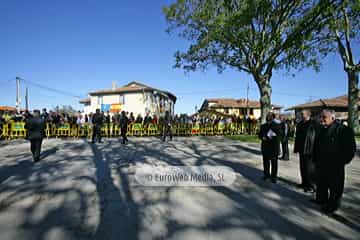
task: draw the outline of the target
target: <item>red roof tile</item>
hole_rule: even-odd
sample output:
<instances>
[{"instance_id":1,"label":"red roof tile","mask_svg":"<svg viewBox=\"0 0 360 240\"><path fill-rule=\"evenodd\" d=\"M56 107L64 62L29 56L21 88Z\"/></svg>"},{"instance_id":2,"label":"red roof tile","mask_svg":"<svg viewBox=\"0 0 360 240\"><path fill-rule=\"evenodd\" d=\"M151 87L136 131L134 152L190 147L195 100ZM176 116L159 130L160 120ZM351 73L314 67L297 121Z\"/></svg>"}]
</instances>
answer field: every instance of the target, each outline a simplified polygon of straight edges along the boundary
<instances>
[{"instance_id":1,"label":"red roof tile","mask_svg":"<svg viewBox=\"0 0 360 240\"><path fill-rule=\"evenodd\" d=\"M210 98L205 100L206 101L209 103L215 103L210 107L215 107L234 108L248 108L246 107L253 108L260 108L260 102L255 100L249 100L248 103L246 99L242 99L222 98ZM273 104L273 108L278 109L282 108L282 106Z\"/></svg>"},{"instance_id":2,"label":"red roof tile","mask_svg":"<svg viewBox=\"0 0 360 240\"><path fill-rule=\"evenodd\" d=\"M347 95L343 95L338 97L326 99L320 99L310 102L302 104L297 105L290 108L288 110L302 109L309 108L327 108L342 107L347 108L348 106L348 97ZM358 104L360 107L360 93L359 96Z\"/></svg>"},{"instance_id":3,"label":"red roof tile","mask_svg":"<svg viewBox=\"0 0 360 240\"><path fill-rule=\"evenodd\" d=\"M119 88L109 89L105 89L92 92L88 93L91 95L95 96L105 94L123 93L136 92L141 92L145 91L146 92L153 91L157 91L165 94L174 101L176 101L176 96L169 92L157 89L138 82L134 81Z\"/></svg>"}]
</instances>

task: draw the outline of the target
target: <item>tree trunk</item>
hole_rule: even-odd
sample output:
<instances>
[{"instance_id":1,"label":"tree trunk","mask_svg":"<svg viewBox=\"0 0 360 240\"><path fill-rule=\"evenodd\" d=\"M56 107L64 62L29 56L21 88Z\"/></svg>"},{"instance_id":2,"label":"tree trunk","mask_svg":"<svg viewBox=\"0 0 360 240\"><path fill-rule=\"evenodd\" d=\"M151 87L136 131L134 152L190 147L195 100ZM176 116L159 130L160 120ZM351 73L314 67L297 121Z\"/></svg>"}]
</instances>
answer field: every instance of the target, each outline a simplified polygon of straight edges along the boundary
<instances>
[{"instance_id":1,"label":"tree trunk","mask_svg":"<svg viewBox=\"0 0 360 240\"><path fill-rule=\"evenodd\" d=\"M348 72L347 70L348 80L348 124L355 132L356 133L360 133L359 123L358 108L358 103L359 99L358 95L359 91L358 87L359 81L359 76L357 72L350 70Z\"/></svg>"},{"instance_id":2,"label":"tree trunk","mask_svg":"<svg viewBox=\"0 0 360 240\"><path fill-rule=\"evenodd\" d=\"M259 80L256 81L259 88L260 93L260 97L261 117L261 124L265 123L266 121L266 115L272 110L271 103L271 91L272 91L270 83L270 79L265 77L261 77L259 78L255 78Z\"/></svg>"}]
</instances>

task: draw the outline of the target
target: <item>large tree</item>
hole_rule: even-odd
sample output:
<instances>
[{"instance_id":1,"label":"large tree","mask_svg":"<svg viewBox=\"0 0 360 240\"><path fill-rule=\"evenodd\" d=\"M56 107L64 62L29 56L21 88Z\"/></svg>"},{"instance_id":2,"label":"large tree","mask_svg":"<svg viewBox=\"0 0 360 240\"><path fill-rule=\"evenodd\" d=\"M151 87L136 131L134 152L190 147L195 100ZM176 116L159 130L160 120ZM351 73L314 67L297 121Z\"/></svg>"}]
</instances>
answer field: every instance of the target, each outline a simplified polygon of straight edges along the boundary
<instances>
[{"instance_id":1,"label":"large tree","mask_svg":"<svg viewBox=\"0 0 360 240\"><path fill-rule=\"evenodd\" d=\"M261 119L264 123L266 114L271 110L271 88L270 81L274 71L280 69L288 70L311 66L318 70L320 57L315 48L317 39L313 36L323 27L326 16L320 13L326 9L333 3L329 0L301 0L177 0L176 2L164 8L164 13L169 24L168 32L176 32L191 43L188 49L183 52L179 51L175 53L176 62L175 66L190 71L198 69L204 70L211 64L216 66L221 73L227 66L251 74L259 89L261 108Z\"/></svg>"},{"instance_id":2,"label":"large tree","mask_svg":"<svg viewBox=\"0 0 360 240\"><path fill-rule=\"evenodd\" d=\"M360 133L358 109L359 95L359 83L360 61L360 56L357 63L355 57L355 52L353 46L360 43L360 0L341 0L330 9L330 15L333 17L329 19L327 27L321 33L321 35L325 33L330 44L336 44L336 49L341 57L345 73L346 72L348 80L348 125L353 128L355 132ZM319 37L323 39L323 36ZM326 42L327 45L329 42Z\"/></svg>"}]
</instances>

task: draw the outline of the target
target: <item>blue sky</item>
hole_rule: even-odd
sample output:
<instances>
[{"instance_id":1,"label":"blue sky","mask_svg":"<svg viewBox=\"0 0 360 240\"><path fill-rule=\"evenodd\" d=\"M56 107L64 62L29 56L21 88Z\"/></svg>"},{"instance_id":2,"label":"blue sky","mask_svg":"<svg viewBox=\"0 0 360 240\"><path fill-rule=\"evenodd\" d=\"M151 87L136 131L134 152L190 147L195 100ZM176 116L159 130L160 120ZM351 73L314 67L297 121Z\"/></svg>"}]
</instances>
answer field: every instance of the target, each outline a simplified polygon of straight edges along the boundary
<instances>
[{"instance_id":1,"label":"blue sky","mask_svg":"<svg viewBox=\"0 0 360 240\"><path fill-rule=\"evenodd\" d=\"M159 0L144 1L114 0L63 0L59 1L39 0L1 0L0 10L0 105L15 105L15 77L19 76L30 81L85 97L90 90L110 88L113 80L120 86L134 80L174 93L178 98L175 109L178 113L193 112L196 106L200 107L204 98L215 97L246 98L246 84L250 83L250 99L258 99L259 95L255 84L250 75L229 69L219 75L214 67L205 72L195 72L185 73L180 69L173 69L174 60L173 55L177 49L185 49L187 42L165 32L166 24L161 8L173 1ZM272 80L273 92L272 102L286 107L313 99L331 97L346 94L347 86L347 79L338 55L334 54L325 59L320 74L308 69L298 72L295 77L285 73L275 73ZM52 107L58 105L71 105L78 109L82 109L77 98L63 95L48 91L29 85L29 99L31 108ZM22 93L24 101L25 84L22 84Z\"/></svg>"}]
</instances>

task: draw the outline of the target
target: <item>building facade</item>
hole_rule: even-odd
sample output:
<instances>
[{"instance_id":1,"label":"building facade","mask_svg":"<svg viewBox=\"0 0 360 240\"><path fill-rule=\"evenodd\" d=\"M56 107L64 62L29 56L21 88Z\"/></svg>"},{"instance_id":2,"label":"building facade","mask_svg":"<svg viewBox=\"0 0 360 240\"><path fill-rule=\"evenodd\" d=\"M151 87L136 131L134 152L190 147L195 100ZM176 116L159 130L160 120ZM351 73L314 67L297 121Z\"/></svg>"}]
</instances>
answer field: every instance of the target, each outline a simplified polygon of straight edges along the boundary
<instances>
[{"instance_id":1,"label":"building facade","mask_svg":"<svg viewBox=\"0 0 360 240\"><path fill-rule=\"evenodd\" d=\"M200 112L204 111L209 110L215 111L223 114L239 116L245 116L247 115L253 118L259 119L261 115L260 101L242 99L222 98L208 98L210 99L205 99L199 111ZM279 114L282 106L276 105L272 105L272 112Z\"/></svg>"},{"instance_id":2,"label":"building facade","mask_svg":"<svg viewBox=\"0 0 360 240\"><path fill-rule=\"evenodd\" d=\"M131 113L132 112L135 116L139 114L144 116L148 113L151 115L162 116L167 111L174 115L174 108L176 101L176 96L169 92L157 89L138 82L133 81L119 88L113 83L112 89L107 89L95 91L89 93L89 98L81 100L80 103L84 105L84 114L94 113L98 109L104 112L117 113L124 111Z\"/></svg>"},{"instance_id":3,"label":"building facade","mask_svg":"<svg viewBox=\"0 0 360 240\"><path fill-rule=\"evenodd\" d=\"M336 115L337 119L344 120L348 119L348 95L343 95L341 96L333 98L321 99L297 105L292 107L286 110L294 110L297 117L299 117L301 111L305 109L311 111L313 117L314 116L318 116L324 108L325 109L332 109L336 111ZM359 121L360 119L360 93L359 95L358 105L359 113Z\"/></svg>"}]
</instances>

